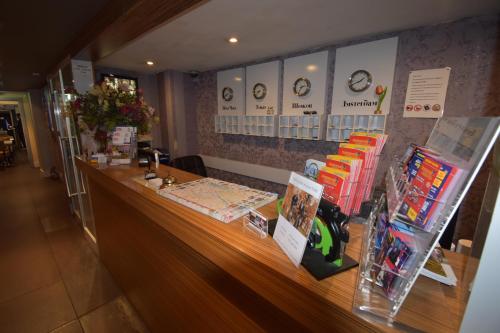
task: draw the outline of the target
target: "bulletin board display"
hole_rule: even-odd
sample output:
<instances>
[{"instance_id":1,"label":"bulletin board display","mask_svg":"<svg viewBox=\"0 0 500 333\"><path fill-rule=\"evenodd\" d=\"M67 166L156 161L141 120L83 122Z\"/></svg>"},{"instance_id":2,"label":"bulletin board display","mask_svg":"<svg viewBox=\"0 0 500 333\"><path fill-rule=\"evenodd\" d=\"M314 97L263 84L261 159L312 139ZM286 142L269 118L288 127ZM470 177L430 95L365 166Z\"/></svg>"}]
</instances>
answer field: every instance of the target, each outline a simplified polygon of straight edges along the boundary
<instances>
[{"instance_id":1,"label":"bulletin board display","mask_svg":"<svg viewBox=\"0 0 500 333\"><path fill-rule=\"evenodd\" d=\"M280 91L281 71L281 61L274 61L246 67L246 115L251 116L258 116L279 115L279 101L281 97Z\"/></svg>"},{"instance_id":2,"label":"bulletin board display","mask_svg":"<svg viewBox=\"0 0 500 333\"><path fill-rule=\"evenodd\" d=\"M390 108L396 59L397 53L398 37L385 39L336 49L335 68L335 73L333 81L333 92L331 113L339 115L361 115L388 114ZM387 86L387 90L384 94L383 91ZM376 86L380 86L378 90Z\"/></svg>"},{"instance_id":3,"label":"bulletin board display","mask_svg":"<svg viewBox=\"0 0 500 333\"><path fill-rule=\"evenodd\" d=\"M328 51L323 51L306 55L285 59L284 64L283 95L283 115L320 115L325 113L326 95L326 82L328 70Z\"/></svg>"},{"instance_id":4,"label":"bulletin board display","mask_svg":"<svg viewBox=\"0 0 500 333\"><path fill-rule=\"evenodd\" d=\"M217 72L217 85L218 107L218 115L245 115L245 68L237 68L234 69Z\"/></svg>"}]
</instances>

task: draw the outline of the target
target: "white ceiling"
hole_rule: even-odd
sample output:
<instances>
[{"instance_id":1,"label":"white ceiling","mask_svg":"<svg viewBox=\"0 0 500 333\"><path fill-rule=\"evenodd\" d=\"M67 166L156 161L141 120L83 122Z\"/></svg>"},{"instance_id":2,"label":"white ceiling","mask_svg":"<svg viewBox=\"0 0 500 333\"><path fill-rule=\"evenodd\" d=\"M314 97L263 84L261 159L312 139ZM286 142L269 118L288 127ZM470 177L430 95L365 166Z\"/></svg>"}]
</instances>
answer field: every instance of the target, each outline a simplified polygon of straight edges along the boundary
<instances>
[{"instance_id":1,"label":"white ceiling","mask_svg":"<svg viewBox=\"0 0 500 333\"><path fill-rule=\"evenodd\" d=\"M314 47L332 44L378 33L389 32L450 21L465 17L500 12L500 1L496 0L353 0L346 1L338 0L212 0L207 3L184 15L137 39L119 51L97 62L98 65L147 73L154 73L169 69L184 71L196 70L201 71L209 70L267 58ZM236 46L227 43L226 38L235 35L241 40ZM155 62L155 67L147 67L144 61L150 59Z\"/></svg>"}]
</instances>

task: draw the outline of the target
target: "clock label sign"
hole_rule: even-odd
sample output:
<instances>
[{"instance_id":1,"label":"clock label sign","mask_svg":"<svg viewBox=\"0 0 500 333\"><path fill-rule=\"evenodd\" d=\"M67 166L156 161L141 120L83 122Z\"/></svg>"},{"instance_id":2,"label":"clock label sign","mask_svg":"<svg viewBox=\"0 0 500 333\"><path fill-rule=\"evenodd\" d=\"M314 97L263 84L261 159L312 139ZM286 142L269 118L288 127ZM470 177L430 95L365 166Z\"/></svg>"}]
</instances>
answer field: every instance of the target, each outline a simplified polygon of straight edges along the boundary
<instances>
[{"instance_id":1,"label":"clock label sign","mask_svg":"<svg viewBox=\"0 0 500 333\"><path fill-rule=\"evenodd\" d=\"M313 107L312 103L308 104L296 103L292 103L292 107L293 109L304 108L313 108Z\"/></svg>"},{"instance_id":2,"label":"clock label sign","mask_svg":"<svg viewBox=\"0 0 500 333\"><path fill-rule=\"evenodd\" d=\"M222 106L222 109L226 111L233 111L237 109L236 107L232 106Z\"/></svg>"},{"instance_id":3,"label":"clock label sign","mask_svg":"<svg viewBox=\"0 0 500 333\"><path fill-rule=\"evenodd\" d=\"M255 105L256 109L257 110L261 110L266 111L267 116L268 115L270 115L274 114L274 106L262 105Z\"/></svg>"}]
</instances>

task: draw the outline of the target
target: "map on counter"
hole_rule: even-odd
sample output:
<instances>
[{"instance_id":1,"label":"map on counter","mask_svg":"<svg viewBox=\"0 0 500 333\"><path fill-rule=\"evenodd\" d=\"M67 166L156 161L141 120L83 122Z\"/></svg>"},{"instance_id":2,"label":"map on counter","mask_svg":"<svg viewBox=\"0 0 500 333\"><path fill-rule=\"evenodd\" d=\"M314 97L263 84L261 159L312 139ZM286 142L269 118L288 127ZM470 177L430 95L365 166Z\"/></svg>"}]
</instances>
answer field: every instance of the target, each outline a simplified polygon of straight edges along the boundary
<instances>
[{"instance_id":1,"label":"map on counter","mask_svg":"<svg viewBox=\"0 0 500 333\"><path fill-rule=\"evenodd\" d=\"M172 200L223 222L228 223L248 213L250 209L255 209L263 206L277 199L277 194L253 189L248 187L211 178L201 179L176 185L159 190L158 193L164 197Z\"/></svg>"}]
</instances>

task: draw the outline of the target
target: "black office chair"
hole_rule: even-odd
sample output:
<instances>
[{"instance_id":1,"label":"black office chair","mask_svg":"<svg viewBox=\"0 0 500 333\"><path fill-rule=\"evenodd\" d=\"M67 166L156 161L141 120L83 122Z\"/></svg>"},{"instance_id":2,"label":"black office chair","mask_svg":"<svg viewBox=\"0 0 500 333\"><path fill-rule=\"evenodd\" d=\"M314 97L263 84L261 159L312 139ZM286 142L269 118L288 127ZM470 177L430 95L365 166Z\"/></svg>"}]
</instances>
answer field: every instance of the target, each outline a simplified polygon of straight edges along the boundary
<instances>
[{"instance_id":1,"label":"black office chair","mask_svg":"<svg viewBox=\"0 0 500 333\"><path fill-rule=\"evenodd\" d=\"M192 173L205 177L207 177L207 172L205 166L201 157L197 155L191 155L187 156L176 158L172 161L172 167L183 170Z\"/></svg>"}]
</instances>

